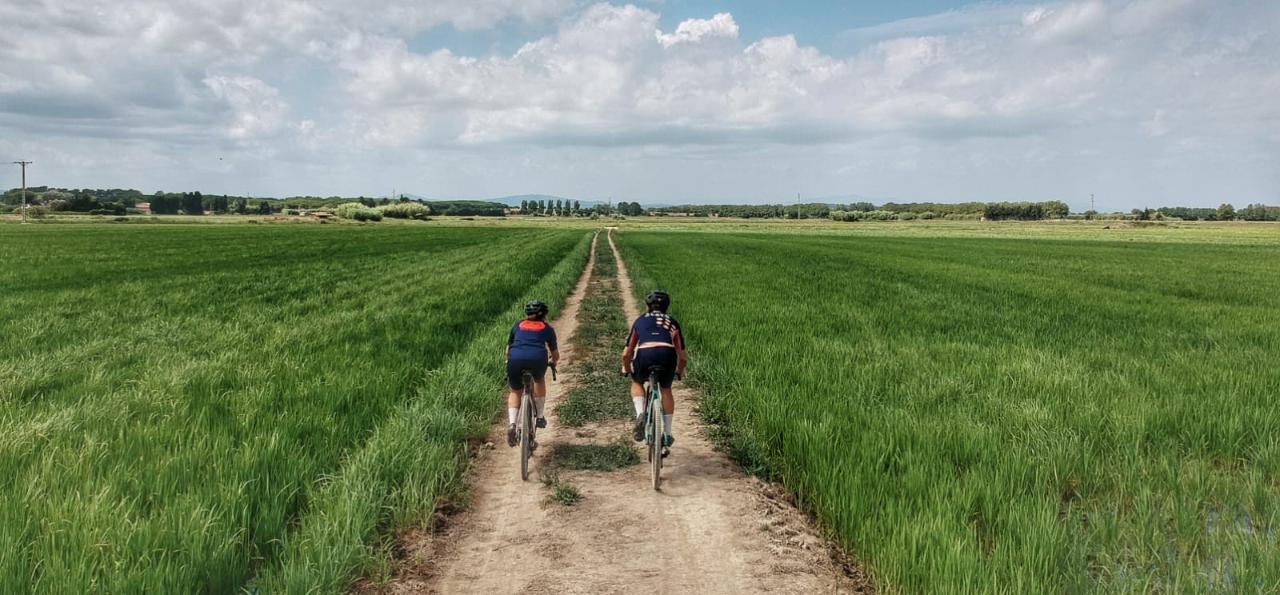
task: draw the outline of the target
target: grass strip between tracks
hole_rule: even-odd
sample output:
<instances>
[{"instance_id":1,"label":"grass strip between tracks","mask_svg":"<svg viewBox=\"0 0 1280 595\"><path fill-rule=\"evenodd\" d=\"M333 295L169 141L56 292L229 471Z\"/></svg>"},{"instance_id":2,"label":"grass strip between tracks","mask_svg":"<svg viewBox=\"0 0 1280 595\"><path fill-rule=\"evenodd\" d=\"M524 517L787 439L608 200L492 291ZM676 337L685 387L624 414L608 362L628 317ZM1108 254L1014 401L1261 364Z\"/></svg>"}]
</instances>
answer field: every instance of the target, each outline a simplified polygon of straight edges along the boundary
<instances>
[{"instance_id":1,"label":"grass strip between tracks","mask_svg":"<svg viewBox=\"0 0 1280 595\"><path fill-rule=\"evenodd\" d=\"M580 355L577 375L574 386L563 401L555 409L564 425L572 427L612 419L628 419L634 414L628 394L628 381L619 374L621 353L625 343L628 327L618 289L616 261L606 236L602 234L596 246L596 257L591 280L581 305L578 328L574 340Z\"/></svg>"}]
</instances>

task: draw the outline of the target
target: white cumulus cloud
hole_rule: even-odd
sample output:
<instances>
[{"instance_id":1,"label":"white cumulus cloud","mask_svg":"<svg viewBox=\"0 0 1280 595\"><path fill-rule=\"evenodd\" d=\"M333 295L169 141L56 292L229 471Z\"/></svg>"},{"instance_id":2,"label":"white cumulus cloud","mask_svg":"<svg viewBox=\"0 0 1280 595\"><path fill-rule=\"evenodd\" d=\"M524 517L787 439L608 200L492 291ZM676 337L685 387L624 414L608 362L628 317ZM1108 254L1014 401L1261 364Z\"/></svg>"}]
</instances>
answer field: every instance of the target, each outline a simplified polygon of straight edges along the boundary
<instances>
[{"instance_id":1,"label":"white cumulus cloud","mask_svg":"<svg viewBox=\"0 0 1280 595\"><path fill-rule=\"evenodd\" d=\"M656 33L657 39L665 48L680 43L694 43L705 39L722 38L733 39L738 37L739 29L731 14L727 13L718 13L710 19L689 19L681 22L673 33L667 34L660 31Z\"/></svg>"},{"instance_id":2,"label":"white cumulus cloud","mask_svg":"<svg viewBox=\"0 0 1280 595\"><path fill-rule=\"evenodd\" d=\"M654 193L662 176L635 175L628 168L659 166L676 171L671 188L697 188L704 196L739 189L792 194L789 179L804 178L830 194L856 182L871 192L928 197L930 188L1022 196L1041 185L1072 190L1086 178L1134 193L1188 193L1216 187L1255 197L1280 188L1272 164L1280 154L1280 3L1263 0L1050 0L1036 4L985 3L845 32L826 50L802 42L804 33L745 39L739 24L753 17L745 10L688 19L664 30L657 8L570 0L383 0L356 4L334 0L213 0L196 4L157 0L44 2L0 4L6 34L0 41L0 149L41 152L87 177L106 171L100 156L73 158L74 150L134 143L132 156L153 152L157 165L185 154L195 162L234 149L275 155L298 171L340 172L328 163L400 164L402 172L426 171L422 163L449 163L436 182L464 188L464 174L520 160L526 179L548 181L605 172ZM510 51L424 45L419 35L441 28L522 35ZM556 170L569 156L596 164L583 170Z\"/></svg>"}]
</instances>

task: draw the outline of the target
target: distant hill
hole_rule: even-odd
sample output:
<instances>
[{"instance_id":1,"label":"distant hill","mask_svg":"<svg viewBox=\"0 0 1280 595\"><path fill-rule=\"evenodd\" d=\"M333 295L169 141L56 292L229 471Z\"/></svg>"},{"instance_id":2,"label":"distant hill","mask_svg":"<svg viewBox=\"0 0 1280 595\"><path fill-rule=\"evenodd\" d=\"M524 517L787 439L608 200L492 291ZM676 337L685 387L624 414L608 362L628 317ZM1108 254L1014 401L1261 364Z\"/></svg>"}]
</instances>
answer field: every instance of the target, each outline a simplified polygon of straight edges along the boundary
<instances>
[{"instance_id":1,"label":"distant hill","mask_svg":"<svg viewBox=\"0 0 1280 595\"><path fill-rule=\"evenodd\" d=\"M439 202L452 203L478 202L498 203L511 207L518 207L525 201L547 201L553 203L557 200L570 202L577 200L583 208L590 208L611 202L606 200L586 199L577 199L553 195L539 194L523 194L481 199L444 199L428 197L411 193L398 193L406 198L431 203ZM644 201L640 201L645 208L656 207L666 207L671 205L663 203L648 203ZM619 200L613 200L612 204L617 204Z\"/></svg>"},{"instance_id":2,"label":"distant hill","mask_svg":"<svg viewBox=\"0 0 1280 595\"><path fill-rule=\"evenodd\" d=\"M537 201L539 200L553 202L557 200L566 201L572 201L577 200L583 208L590 208L611 202L616 205L619 201L617 200L612 201L587 199L575 199L552 195L536 194L524 194L507 196L489 199L494 202L498 202L517 207L521 205L522 201ZM654 207L663 207L670 206L666 204L650 203L640 201L643 206L647 208Z\"/></svg>"},{"instance_id":3,"label":"distant hill","mask_svg":"<svg viewBox=\"0 0 1280 595\"><path fill-rule=\"evenodd\" d=\"M850 204L864 202L880 205L889 202L896 202L894 198L877 197L873 197L857 194L847 194L843 195L838 195L809 198L802 198L803 203L822 203L831 206Z\"/></svg>"},{"instance_id":4,"label":"distant hill","mask_svg":"<svg viewBox=\"0 0 1280 595\"><path fill-rule=\"evenodd\" d=\"M505 204L509 206L520 206L523 201L540 201L538 200L553 202L557 200L564 201L572 201L573 199L558 196L541 194L524 194L520 195L513 195L489 199L493 202L497 202Z\"/></svg>"}]
</instances>

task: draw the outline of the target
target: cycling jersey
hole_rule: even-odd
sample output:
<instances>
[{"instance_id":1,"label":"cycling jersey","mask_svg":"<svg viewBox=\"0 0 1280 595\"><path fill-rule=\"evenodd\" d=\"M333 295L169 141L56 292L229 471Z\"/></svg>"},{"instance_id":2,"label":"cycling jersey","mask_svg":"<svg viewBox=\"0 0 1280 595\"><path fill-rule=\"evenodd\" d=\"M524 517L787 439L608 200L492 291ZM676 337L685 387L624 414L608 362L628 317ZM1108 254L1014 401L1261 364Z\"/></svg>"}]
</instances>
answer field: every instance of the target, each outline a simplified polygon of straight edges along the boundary
<instances>
[{"instance_id":1,"label":"cycling jersey","mask_svg":"<svg viewBox=\"0 0 1280 595\"><path fill-rule=\"evenodd\" d=\"M522 320L512 327L508 340L508 358L513 360L520 359L541 359L545 361L548 356L548 349L553 351L557 350L557 341L554 329L546 322L535 320Z\"/></svg>"},{"instance_id":2,"label":"cycling jersey","mask_svg":"<svg viewBox=\"0 0 1280 595\"><path fill-rule=\"evenodd\" d=\"M660 312L649 312L637 318L633 324L627 345L632 345L639 350L662 347L684 349L684 341L678 322L670 315Z\"/></svg>"}]
</instances>

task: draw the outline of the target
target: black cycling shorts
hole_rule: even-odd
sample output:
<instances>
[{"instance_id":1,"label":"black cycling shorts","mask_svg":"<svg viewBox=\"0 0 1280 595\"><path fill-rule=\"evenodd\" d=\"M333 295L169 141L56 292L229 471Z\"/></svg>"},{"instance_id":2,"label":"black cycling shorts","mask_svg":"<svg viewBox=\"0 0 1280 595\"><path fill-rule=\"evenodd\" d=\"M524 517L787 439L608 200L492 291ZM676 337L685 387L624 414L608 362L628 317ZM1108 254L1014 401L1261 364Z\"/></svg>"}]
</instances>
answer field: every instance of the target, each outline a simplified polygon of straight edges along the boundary
<instances>
[{"instance_id":1,"label":"black cycling shorts","mask_svg":"<svg viewBox=\"0 0 1280 595\"><path fill-rule=\"evenodd\" d=\"M659 365L662 369L657 373L660 388L670 388L675 377L677 364L677 353L674 348L666 347L656 347L637 350L632 363L632 379L636 382L642 384L648 380L650 369Z\"/></svg>"},{"instance_id":2,"label":"black cycling shorts","mask_svg":"<svg viewBox=\"0 0 1280 595\"><path fill-rule=\"evenodd\" d=\"M507 366L507 377L509 387L514 390L519 390L523 388L523 372L527 370L530 372L535 380L540 381L544 378L548 366L548 362L545 356L537 358L516 358L508 359Z\"/></svg>"}]
</instances>

